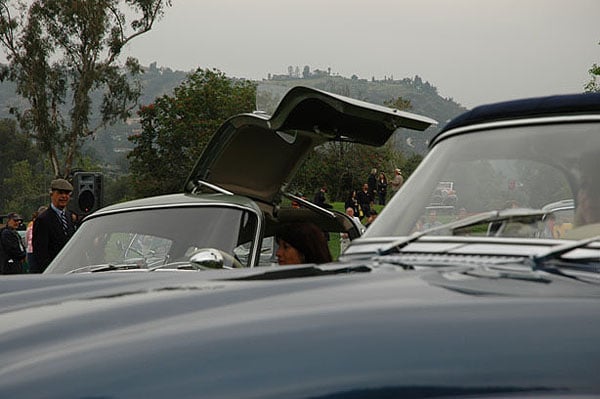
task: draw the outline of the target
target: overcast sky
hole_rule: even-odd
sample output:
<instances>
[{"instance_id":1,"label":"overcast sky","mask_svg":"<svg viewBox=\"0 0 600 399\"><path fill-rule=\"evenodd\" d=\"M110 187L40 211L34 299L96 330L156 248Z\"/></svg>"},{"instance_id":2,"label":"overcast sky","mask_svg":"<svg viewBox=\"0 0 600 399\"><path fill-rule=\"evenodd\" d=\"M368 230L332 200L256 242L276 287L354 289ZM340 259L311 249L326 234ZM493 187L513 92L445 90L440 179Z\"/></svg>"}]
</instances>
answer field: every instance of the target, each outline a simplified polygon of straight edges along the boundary
<instances>
[{"instance_id":1,"label":"overcast sky","mask_svg":"<svg viewBox=\"0 0 600 399\"><path fill-rule=\"evenodd\" d=\"M127 54L137 57L144 66L156 61L158 66L187 71L198 67L219 69L229 76L263 79L269 74L286 74L288 65L326 70L348 77L354 74L365 79L390 77L400 79L417 75L437 87L440 95L451 98L469 108L482 103L529 96L581 92L589 77L588 70L594 62L600 64L600 0L246 0L173 0L173 5L153 30L131 43Z\"/></svg>"}]
</instances>

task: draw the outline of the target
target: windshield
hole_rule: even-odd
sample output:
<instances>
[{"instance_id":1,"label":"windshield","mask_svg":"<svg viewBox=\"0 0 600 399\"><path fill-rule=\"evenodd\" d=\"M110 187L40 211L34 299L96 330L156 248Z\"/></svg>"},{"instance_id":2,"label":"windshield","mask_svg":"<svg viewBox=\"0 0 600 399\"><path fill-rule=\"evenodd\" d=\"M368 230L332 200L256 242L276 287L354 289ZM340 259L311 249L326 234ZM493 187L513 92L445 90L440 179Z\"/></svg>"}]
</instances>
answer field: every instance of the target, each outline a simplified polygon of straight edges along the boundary
<instances>
[{"instance_id":1,"label":"windshield","mask_svg":"<svg viewBox=\"0 0 600 399\"><path fill-rule=\"evenodd\" d=\"M244 256L238 259L245 266L249 266L251 250L255 245L257 234L257 217L252 213L235 208L219 207L181 207L149 209L102 215L84 222L65 247L53 261L44 273L65 273L91 266L99 266L110 265L122 267L129 265L135 268L153 268L167 263L187 261L193 253L202 248L216 248L228 253L236 253L240 248L244 248Z\"/></svg>"},{"instance_id":2,"label":"windshield","mask_svg":"<svg viewBox=\"0 0 600 399\"><path fill-rule=\"evenodd\" d=\"M380 216L365 234L364 238L375 237L406 236L487 212L518 208L520 212L500 212L504 217L482 217L480 222L457 229L435 229L430 234L443 235L492 236L555 239L579 239L598 235L600 186L598 171L600 166L600 138L599 125L588 123L556 124L509 127L457 135L444 140L434 147L399 192L383 210Z\"/></svg>"}]
</instances>

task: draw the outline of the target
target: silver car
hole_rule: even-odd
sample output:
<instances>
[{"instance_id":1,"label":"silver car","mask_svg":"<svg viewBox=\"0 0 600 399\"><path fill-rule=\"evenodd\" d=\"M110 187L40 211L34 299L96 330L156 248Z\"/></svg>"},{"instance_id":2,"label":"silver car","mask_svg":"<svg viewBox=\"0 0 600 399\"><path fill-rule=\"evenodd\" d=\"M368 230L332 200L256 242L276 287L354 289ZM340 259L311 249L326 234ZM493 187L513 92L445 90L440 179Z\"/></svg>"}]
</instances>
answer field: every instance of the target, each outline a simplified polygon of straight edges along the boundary
<instances>
[{"instance_id":1,"label":"silver car","mask_svg":"<svg viewBox=\"0 0 600 399\"><path fill-rule=\"evenodd\" d=\"M286 192L285 187L310 151L315 147L329 141L347 141L374 146L382 146L398 128L424 130L436 122L430 118L396 110L305 87L295 87L287 93L272 116L261 113L236 115L228 120L217 130L185 183L184 193L142 199L106 207L87 217L76 233L49 266L44 273L64 273L109 271L226 268L252 267L272 264L274 260L273 236L279 224L286 222L313 222L325 232L346 233L353 240L361 234L361 227L344 213L322 208ZM301 207L285 206L293 200Z\"/></svg>"}]
</instances>

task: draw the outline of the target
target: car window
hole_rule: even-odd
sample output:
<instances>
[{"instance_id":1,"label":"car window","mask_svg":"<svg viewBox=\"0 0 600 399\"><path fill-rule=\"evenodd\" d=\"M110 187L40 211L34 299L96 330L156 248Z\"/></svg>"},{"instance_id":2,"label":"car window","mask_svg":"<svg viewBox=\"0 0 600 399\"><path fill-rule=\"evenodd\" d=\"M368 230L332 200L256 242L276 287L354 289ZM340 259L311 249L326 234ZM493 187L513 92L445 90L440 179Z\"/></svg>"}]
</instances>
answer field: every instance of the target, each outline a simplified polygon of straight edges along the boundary
<instances>
[{"instance_id":1,"label":"car window","mask_svg":"<svg viewBox=\"0 0 600 399\"><path fill-rule=\"evenodd\" d=\"M565 233L574 227L574 212L577 205L578 191L582 185L583 172L580 166L583 158L595 156L589 153L591 148L600 148L600 137L597 126L582 123L576 124L537 125L503 128L482 132L472 132L443 140L433 148L423 165L408 179L403 188L384 209L377 223L367 230L365 237L408 235L470 216L509 209L538 210L540 216L512 218L503 222L501 226L485 222L467 229L454 231L449 234L472 235L494 235L508 237L563 238L569 235ZM446 235L448 231L441 230L434 234ZM599 181L595 179L590 184L597 187ZM551 209L554 202L556 210Z\"/></svg>"},{"instance_id":2,"label":"car window","mask_svg":"<svg viewBox=\"0 0 600 399\"><path fill-rule=\"evenodd\" d=\"M141 258L146 260L149 267L159 264L168 259L170 250L173 244L173 240L150 234L118 232L108 233L103 239L102 245L105 247L98 252L101 255L100 262L116 262Z\"/></svg>"},{"instance_id":3,"label":"car window","mask_svg":"<svg viewBox=\"0 0 600 399\"><path fill-rule=\"evenodd\" d=\"M268 237L264 237L261 244L260 253L258 261L257 266L271 266L277 264L277 259L275 255L276 250L276 246L275 242L274 237L270 236ZM251 246L251 242L245 242L233 249L236 257L240 260L242 264L247 264L250 252Z\"/></svg>"},{"instance_id":4,"label":"car window","mask_svg":"<svg viewBox=\"0 0 600 399\"><path fill-rule=\"evenodd\" d=\"M48 273L65 273L84 266L111 264L134 264L144 268L148 268L171 262L187 261L193 253L204 248L215 248L234 255L234 248L244 243L251 254L256 241L258 221L256 214L233 207L212 207L186 207L145 209L99 216L84 222L76 233L77 239L72 239L47 269ZM248 255L241 260L243 265L247 266L250 259ZM91 245L77 246L72 243L90 242Z\"/></svg>"}]
</instances>

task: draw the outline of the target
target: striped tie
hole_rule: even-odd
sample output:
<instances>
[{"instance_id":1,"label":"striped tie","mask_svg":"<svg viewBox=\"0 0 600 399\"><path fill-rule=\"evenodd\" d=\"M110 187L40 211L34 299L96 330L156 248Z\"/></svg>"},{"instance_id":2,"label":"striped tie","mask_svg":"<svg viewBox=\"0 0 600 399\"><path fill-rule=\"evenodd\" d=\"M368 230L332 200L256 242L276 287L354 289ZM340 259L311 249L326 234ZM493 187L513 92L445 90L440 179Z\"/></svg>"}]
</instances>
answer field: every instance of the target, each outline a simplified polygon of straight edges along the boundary
<instances>
[{"instance_id":1,"label":"striped tie","mask_svg":"<svg viewBox=\"0 0 600 399\"><path fill-rule=\"evenodd\" d=\"M67 222L66 213L67 212L63 211L59 214L61 215L61 220L63 228L64 234L67 235L68 235L68 226Z\"/></svg>"}]
</instances>

